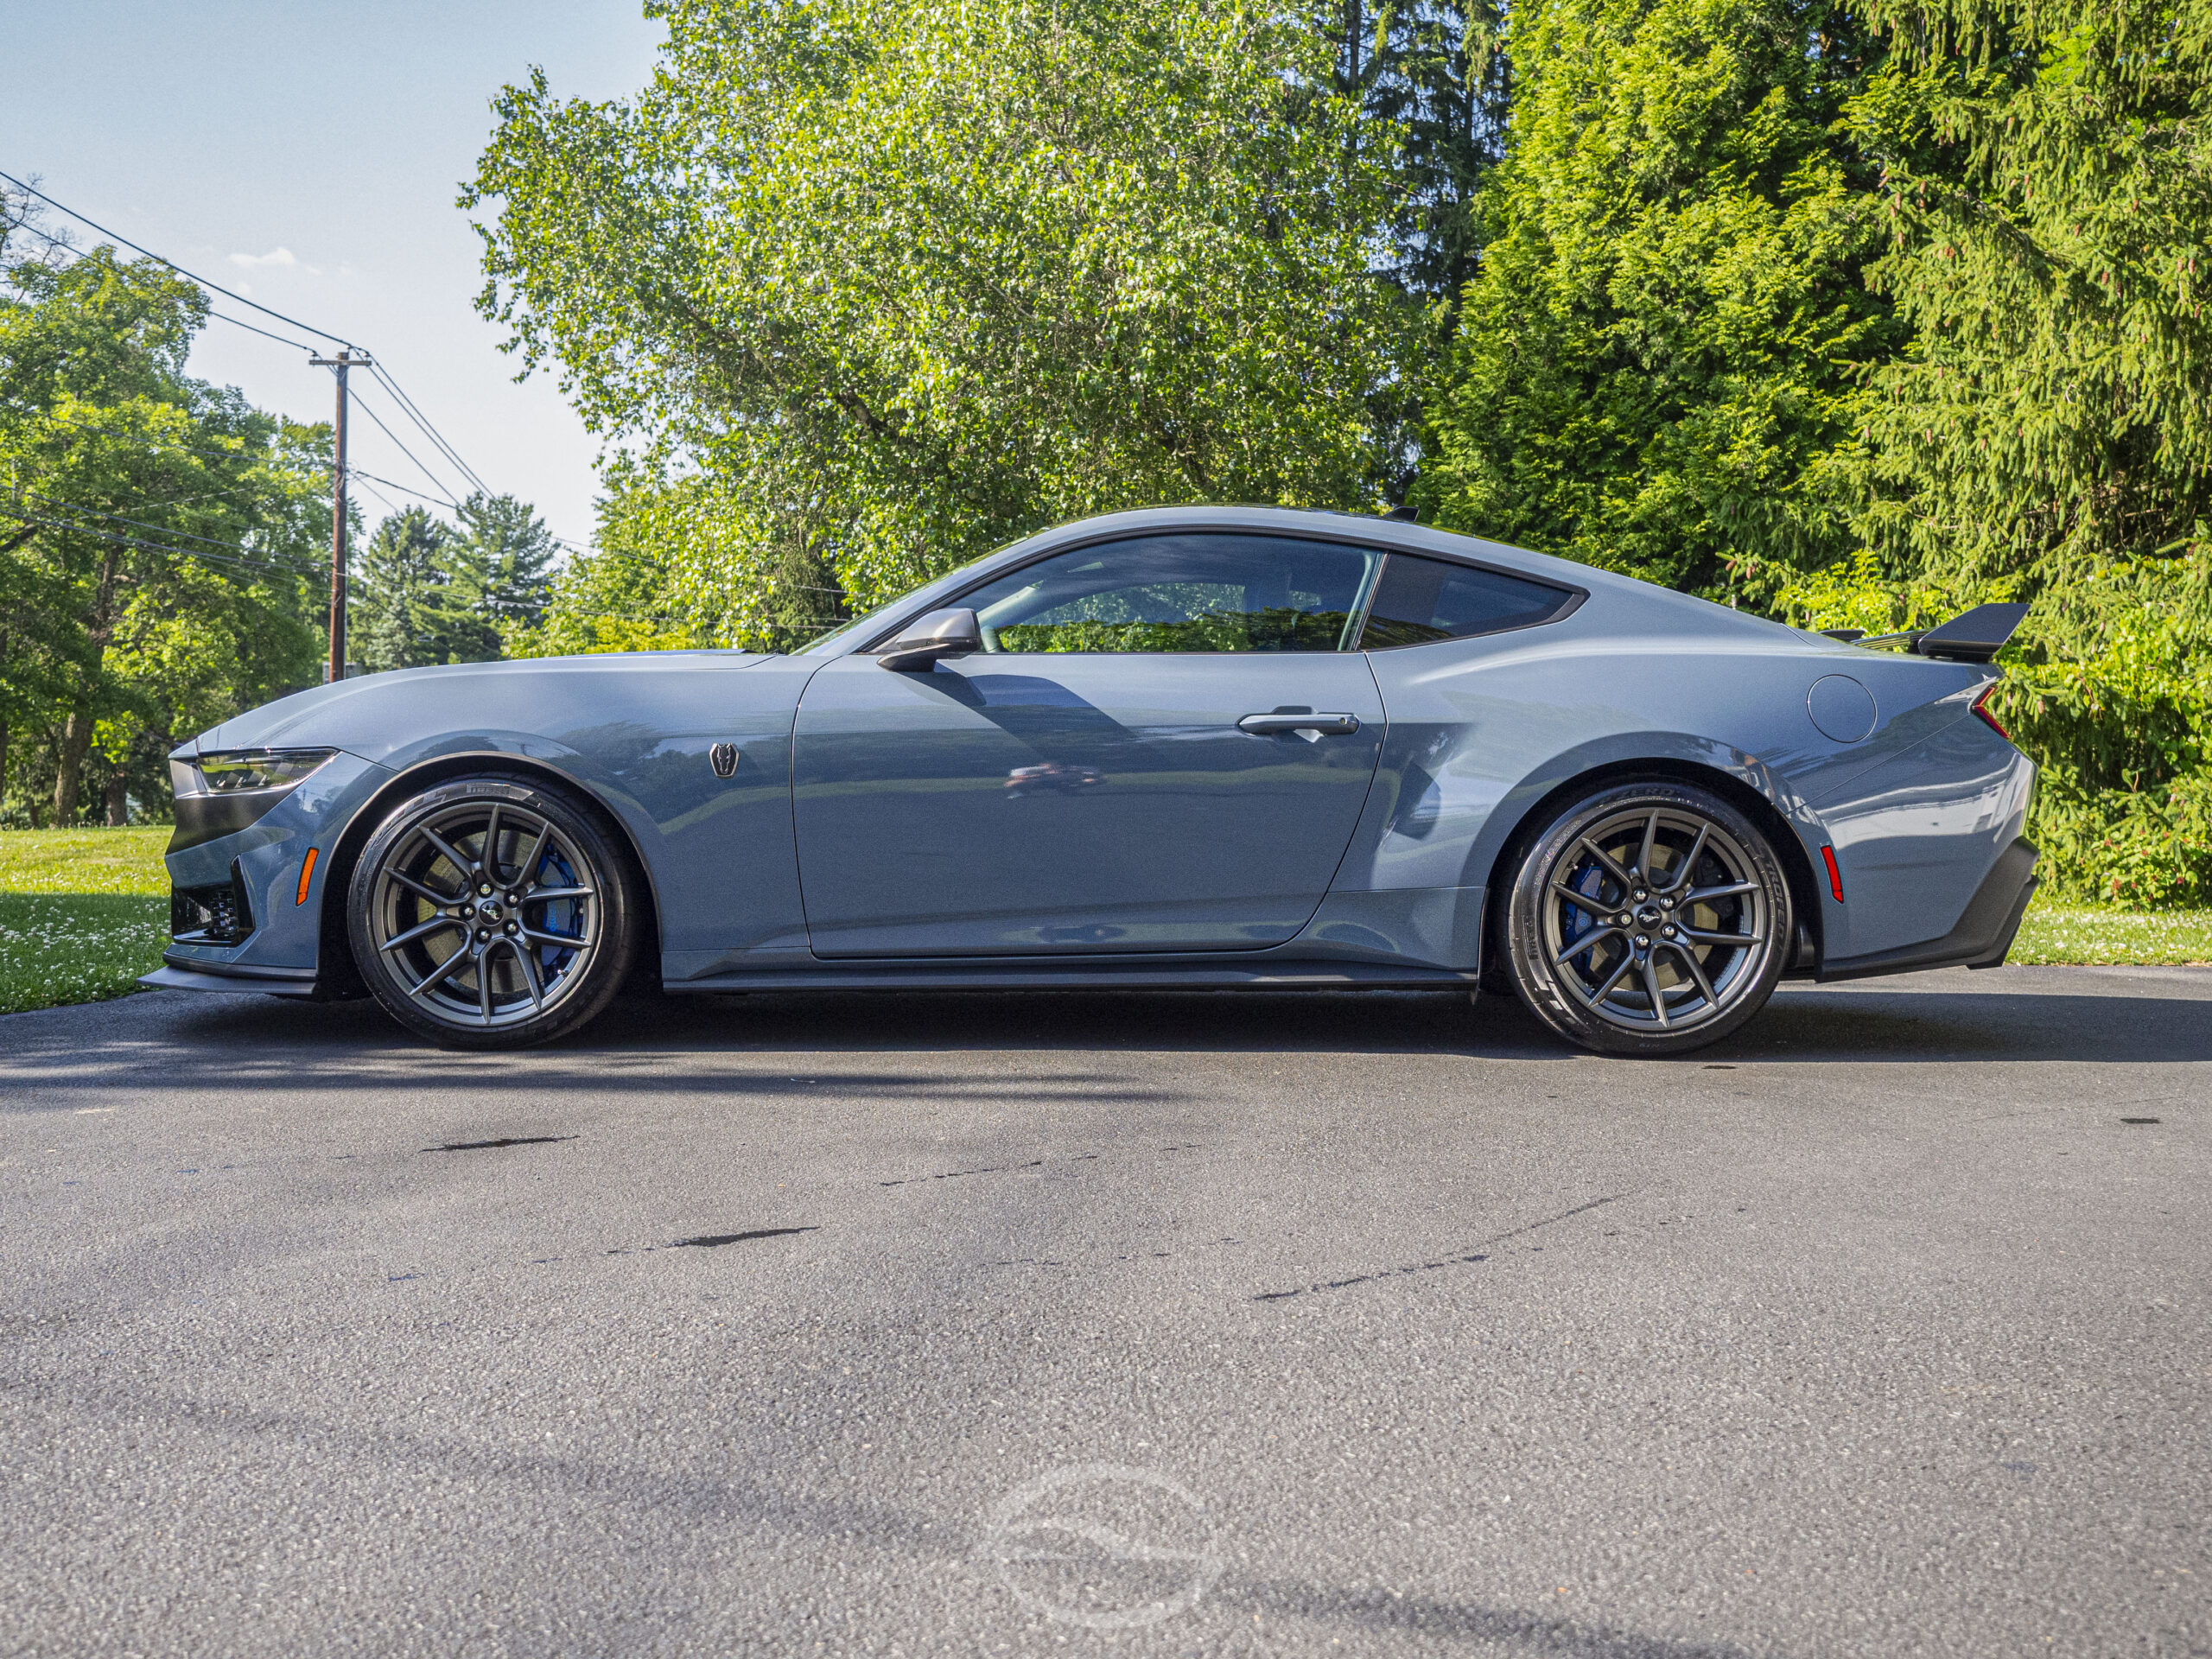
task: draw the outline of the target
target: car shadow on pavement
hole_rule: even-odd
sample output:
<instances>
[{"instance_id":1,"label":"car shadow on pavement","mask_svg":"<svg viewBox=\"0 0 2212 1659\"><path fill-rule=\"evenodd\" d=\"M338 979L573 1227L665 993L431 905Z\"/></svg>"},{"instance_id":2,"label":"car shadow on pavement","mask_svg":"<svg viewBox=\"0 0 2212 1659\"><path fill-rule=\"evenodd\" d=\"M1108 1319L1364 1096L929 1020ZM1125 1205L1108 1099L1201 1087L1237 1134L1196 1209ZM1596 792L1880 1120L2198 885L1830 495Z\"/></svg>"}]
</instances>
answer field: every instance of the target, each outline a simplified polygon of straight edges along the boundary
<instances>
[{"instance_id":1,"label":"car shadow on pavement","mask_svg":"<svg viewBox=\"0 0 2212 1659\"><path fill-rule=\"evenodd\" d=\"M1461 993L1055 992L626 996L580 1035L530 1052L532 1087L581 1061L579 1078L604 1091L667 1084L653 1063L665 1054L881 1055L966 1051L1086 1053L1118 1052L1434 1053L1510 1061L1555 1061L1580 1058L1510 996L1485 995L1472 1008ZM1677 1062L1875 1064L1940 1061L2177 1062L2212 1058L2212 973L2136 976L2098 970L2031 969L2006 973L2003 984L1961 970L1843 988L1790 984L1743 1032ZM0 1066L24 1081L114 1081L119 1070L160 1087L166 1071L218 1070L240 1087L299 1085L305 1062L321 1086L346 1086L359 1062L385 1084L391 1060L464 1065L480 1084L500 1056L448 1055L416 1042L368 1001L316 1005L264 997L162 992L111 1003L0 1019ZM869 1069L865 1087L910 1087L921 1081ZM722 1072L716 1081L735 1089L773 1081ZM1094 1090L1108 1081L1087 1071L1062 1081ZM1022 1085L1032 1090L1052 1080L1030 1074Z\"/></svg>"}]
</instances>

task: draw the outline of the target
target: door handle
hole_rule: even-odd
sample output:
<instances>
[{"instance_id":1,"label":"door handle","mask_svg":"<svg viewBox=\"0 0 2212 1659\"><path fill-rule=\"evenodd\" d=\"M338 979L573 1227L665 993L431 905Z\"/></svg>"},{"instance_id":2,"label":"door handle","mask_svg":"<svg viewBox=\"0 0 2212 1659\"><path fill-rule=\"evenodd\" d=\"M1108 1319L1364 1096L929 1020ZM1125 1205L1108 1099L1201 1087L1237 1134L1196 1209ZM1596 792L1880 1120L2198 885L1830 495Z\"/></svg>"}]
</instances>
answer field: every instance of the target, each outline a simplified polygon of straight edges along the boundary
<instances>
[{"instance_id":1,"label":"door handle","mask_svg":"<svg viewBox=\"0 0 2212 1659\"><path fill-rule=\"evenodd\" d=\"M1351 713L1270 713L1248 715L1236 722L1241 731L1257 735L1304 734L1311 742L1324 734L1351 734L1360 730L1360 721Z\"/></svg>"}]
</instances>

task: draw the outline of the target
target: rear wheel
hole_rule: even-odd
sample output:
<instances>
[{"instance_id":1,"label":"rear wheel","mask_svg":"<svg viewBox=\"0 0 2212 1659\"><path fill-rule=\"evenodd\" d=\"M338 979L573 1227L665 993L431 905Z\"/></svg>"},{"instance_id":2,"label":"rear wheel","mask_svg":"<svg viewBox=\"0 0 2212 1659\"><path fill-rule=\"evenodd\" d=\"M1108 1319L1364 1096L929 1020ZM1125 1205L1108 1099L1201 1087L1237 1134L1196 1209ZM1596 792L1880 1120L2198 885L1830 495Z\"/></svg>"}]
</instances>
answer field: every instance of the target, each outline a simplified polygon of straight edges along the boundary
<instances>
[{"instance_id":1,"label":"rear wheel","mask_svg":"<svg viewBox=\"0 0 2212 1659\"><path fill-rule=\"evenodd\" d=\"M583 807L563 791L518 779L486 776L435 786L396 809L372 837L357 864L348 894L349 933L356 962L372 994L400 1023L445 1046L479 1049L526 1046L578 1028L599 1013L619 988L635 954L639 906L628 861Z\"/></svg>"},{"instance_id":2,"label":"rear wheel","mask_svg":"<svg viewBox=\"0 0 2212 1659\"><path fill-rule=\"evenodd\" d=\"M1506 963L1522 1001L1554 1030L1582 1046L1605 1052L1658 1058L1703 1047L1740 1027L1765 1004L1779 978L1794 928L1788 883L1772 845L1744 814L1708 791L1685 785L1646 782L1604 789L1568 807L1538 838L1516 877L1506 918Z\"/></svg>"}]
</instances>

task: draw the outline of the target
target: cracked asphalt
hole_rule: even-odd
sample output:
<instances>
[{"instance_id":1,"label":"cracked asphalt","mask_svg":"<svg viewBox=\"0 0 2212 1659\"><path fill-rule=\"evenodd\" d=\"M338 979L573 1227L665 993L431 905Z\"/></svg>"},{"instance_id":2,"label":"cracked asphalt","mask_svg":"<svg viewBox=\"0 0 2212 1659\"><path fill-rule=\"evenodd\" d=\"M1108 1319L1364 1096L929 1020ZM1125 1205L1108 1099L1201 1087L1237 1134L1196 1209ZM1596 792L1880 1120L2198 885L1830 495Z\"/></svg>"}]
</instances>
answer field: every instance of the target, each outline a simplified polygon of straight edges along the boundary
<instances>
[{"instance_id":1,"label":"cracked asphalt","mask_svg":"<svg viewBox=\"0 0 2212 1659\"><path fill-rule=\"evenodd\" d=\"M2212 1654L2212 969L2009 969L1789 989L1738 1039L1681 1063L1622 1063L1568 1053L1510 1002L1436 995L782 997L626 1002L580 1040L515 1057L417 1048L372 1007L175 993L0 1020L0 1647L8 1655L1535 1655L1599 1658Z\"/></svg>"}]
</instances>

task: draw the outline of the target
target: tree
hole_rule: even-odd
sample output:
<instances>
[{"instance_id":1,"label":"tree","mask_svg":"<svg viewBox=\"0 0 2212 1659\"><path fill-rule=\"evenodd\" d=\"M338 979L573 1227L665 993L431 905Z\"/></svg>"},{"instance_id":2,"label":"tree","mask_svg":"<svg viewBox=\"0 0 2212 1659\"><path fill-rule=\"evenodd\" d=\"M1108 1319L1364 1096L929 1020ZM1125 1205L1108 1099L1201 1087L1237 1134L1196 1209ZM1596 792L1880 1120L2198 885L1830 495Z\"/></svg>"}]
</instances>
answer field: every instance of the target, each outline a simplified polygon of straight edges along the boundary
<instances>
[{"instance_id":1,"label":"tree","mask_svg":"<svg viewBox=\"0 0 2212 1659\"><path fill-rule=\"evenodd\" d=\"M485 314L507 323L526 369L552 360L591 426L632 448L609 478L619 512L638 530L682 521L696 533L663 558L699 630L747 639L767 608L874 602L1045 523L1116 506L1223 498L1347 506L1376 504L1410 451L1400 408L1419 338L1420 308L1375 268L1376 233L1396 203L1398 136L1333 86L1332 42L1274 10L1166 0L1081 0L1046 10L937 7L911 0L670 0L665 61L637 99L598 106L556 99L541 74L498 100L499 126L465 201L486 216ZM776 571L829 579L779 590Z\"/></svg>"},{"instance_id":2,"label":"tree","mask_svg":"<svg viewBox=\"0 0 2212 1659\"><path fill-rule=\"evenodd\" d=\"M88 760L96 760L111 820L124 810L133 779L148 800L166 780L160 753L181 722L190 730L310 677L320 579L313 547L328 537L327 431L289 427L183 373L184 359L206 310L200 290L152 262L126 263L107 248L10 259L0 283L0 635L10 747L29 766L10 766L10 788L48 787L56 822L73 822L79 813Z\"/></svg>"},{"instance_id":3,"label":"tree","mask_svg":"<svg viewBox=\"0 0 2212 1659\"><path fill-rule=\"evenodd\" d=\"M458 515L462 532L449 554L457 595L494 635L504 626L531 626L540 620L550 590L550 568L558 550L556 542L531 505L510 495L491 496L479 492L462 503Z\"/></svg>"},{"instance_id":4,"label":"tree","mask_svg":"<svg viewBox=\"0 0 2212 1659\"><path fill-rule=\"evenodd\" d=\"M1767 567L1814 569L1851 547L1834 456L1865 419L1864 369L1898 346L1903 332L1865 283L1866 268L1886 249L1874 166L1835 125L1869 75L1874 52L1865 24L1833 0L1554 0L1517 21L1513 150L1490 182L1490 234L1446 370L1429 389L1423 499L1442 523L1694 590L1720 594Z\"/></svg>"},{"instance_id":5,"label":"tree","mask_svg":"<svg viewBox=\"0 0 2212 1659\"><path fill-rule=\"evenodd\" d=\"M353 603L348 655L372 673L448 662L457 624L467 614L458 608L446 555L454 533L422 507L411 507L385 517L362 550L358 568L358 595Z\"/></svg>"}]
</instances>

